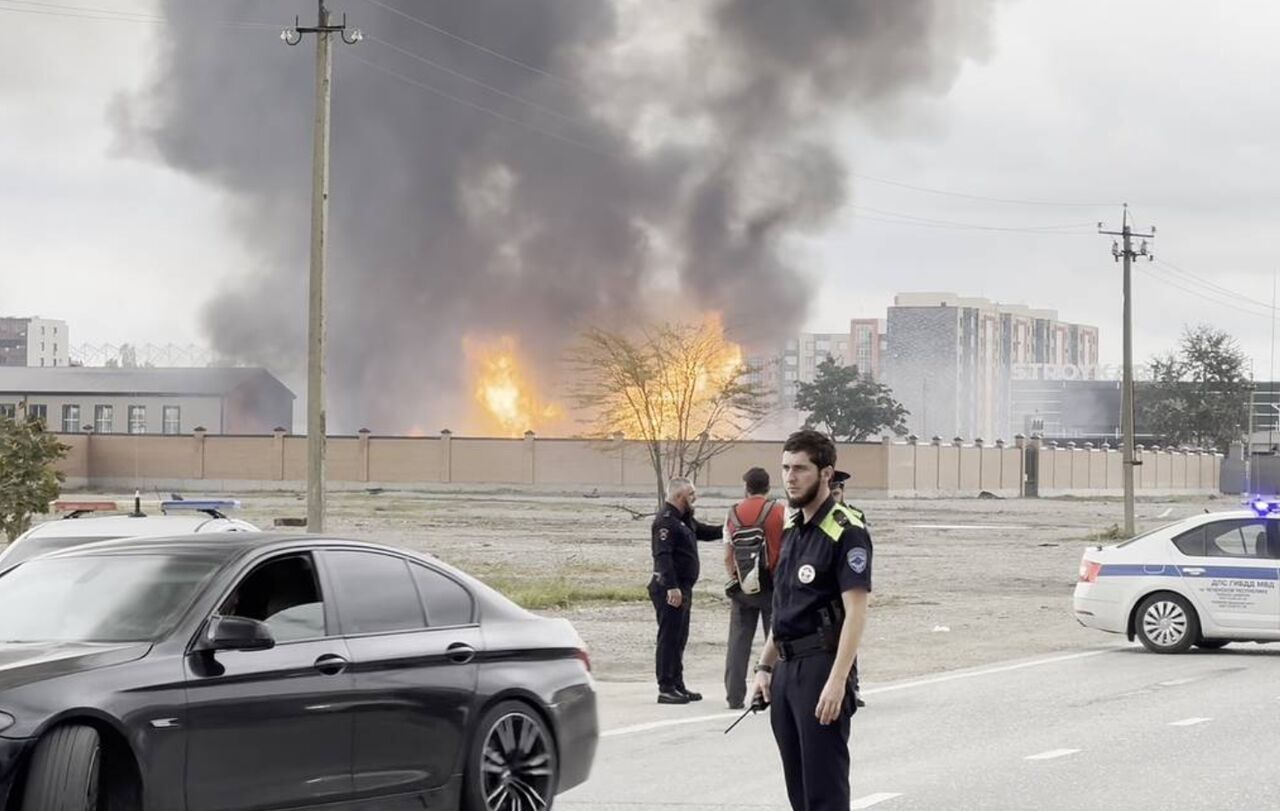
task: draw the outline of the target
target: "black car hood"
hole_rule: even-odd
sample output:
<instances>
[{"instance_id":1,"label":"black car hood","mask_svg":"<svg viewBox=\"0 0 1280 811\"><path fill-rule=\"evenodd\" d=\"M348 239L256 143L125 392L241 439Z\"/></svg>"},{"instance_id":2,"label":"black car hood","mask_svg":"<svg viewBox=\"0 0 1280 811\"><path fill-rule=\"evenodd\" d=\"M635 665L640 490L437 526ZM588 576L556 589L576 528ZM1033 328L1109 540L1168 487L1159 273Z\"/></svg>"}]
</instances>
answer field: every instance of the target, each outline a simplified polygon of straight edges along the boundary
<instances>
[{"instance_id":1,"label":"black car hood","mask_svg":"<svg viewBox=\"0 0 1280 811\"><path fill-rule=\"evenodd\" d=\"M36 681L136 660L146 654L150 647L150 643L98 643L40 642L36 643L0 643L0 691Z\"/></svg>"}]
</instances>

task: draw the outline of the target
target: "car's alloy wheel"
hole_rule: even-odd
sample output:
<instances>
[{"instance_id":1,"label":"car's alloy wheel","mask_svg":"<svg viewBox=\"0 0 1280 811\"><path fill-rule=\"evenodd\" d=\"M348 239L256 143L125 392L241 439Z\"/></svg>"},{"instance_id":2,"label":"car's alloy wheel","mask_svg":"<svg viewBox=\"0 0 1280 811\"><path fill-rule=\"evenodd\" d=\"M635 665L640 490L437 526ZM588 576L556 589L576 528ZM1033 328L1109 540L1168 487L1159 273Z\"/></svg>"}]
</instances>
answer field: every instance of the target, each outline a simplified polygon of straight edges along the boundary
<instances>
[{"instance_id":1,"label":"car's alloy wheel","mask_svg":"<svg viewBox=\"0 0 1280 811\"><path fill-rule=\"evenodd\" d=\"M1187 651L1199 636L1199 621L1194 611L1182 596L1169 593L1159 593L1147 597L1140 606L1136 617L1137 635L1144 646L1156 653L1179 653Z\"/></svg>"},{"instance_id":2,"label":"car's alloy wheel","mask_svg":"<svg viewBox=\"0 0 1280 811\"><path fill-rule=\"evenodd\" d=\"M555 788L555 755L545 727L539 720L524 712L513 710L500 715L485 734L481 760L481 787L487 811L545 811L550 808Z\"/></svg>"}]
</instances>

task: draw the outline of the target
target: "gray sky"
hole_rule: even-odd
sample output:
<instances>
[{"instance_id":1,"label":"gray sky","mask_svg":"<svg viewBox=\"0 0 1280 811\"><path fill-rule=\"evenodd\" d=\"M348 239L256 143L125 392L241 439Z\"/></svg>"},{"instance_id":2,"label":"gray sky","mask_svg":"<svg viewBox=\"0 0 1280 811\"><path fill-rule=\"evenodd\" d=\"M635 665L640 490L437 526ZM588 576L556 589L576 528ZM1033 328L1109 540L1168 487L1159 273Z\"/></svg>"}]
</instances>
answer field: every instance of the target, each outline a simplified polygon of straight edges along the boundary
<instances>
[{"instance_id":1,"label":"gray sky","mask_svg":"<svg viewBox=\"0 0 1280 811\"><path fill-rule=\"evenodd\" d=\"M1118 362L1120 351L1120 273L1110 256L1110 238L1091 234L1098 219L1118 225L1121 201L1129 201L1139 225L1157 224L1156 257L1198 276L1203 282L1156 261L1135 274L1138 359L1171 346L1185 323L1201 321L1229 329L1256 359L1259 379L1270 365L1272 280L1280 262L1273 224L1280 212L1279 102L1269 85L1280 72L1280 9L1265 1L1216 4L1146 0L1010 0L998 6L988 55L965 66L950 92L900 109L892 118L879 109L851 110L839 133L852 171L850 203L835 223L792 247L823 286L807 321L813 331L845 330L850 316L881 316L898 290L947 290L1058 310L1062 318L1100 326L1104 362ZM39 3L0 0L0 20L7 28L5 59L0 60L0 199L0 312L66 318L72 325L73 343L207 343L199 318L205 302L261 267L232 225L233 200L145 154L122 154L109 121L116 97L146 85L156 62L158 25L33 14ZM1104 204L1083 206L1006 204L906 190L868 178L985 197ZM155 7L140 0L57 0L65 4L147 12ZM210 37L262 37L279 48L272 30L211 30ZM953 224L1020 229L1068 226L1066 234L957 228ZM1241 293L1229 304L1206 283ZM273 19L271 3L263 0L257 17Z\"/></svg>"}]
</instances>

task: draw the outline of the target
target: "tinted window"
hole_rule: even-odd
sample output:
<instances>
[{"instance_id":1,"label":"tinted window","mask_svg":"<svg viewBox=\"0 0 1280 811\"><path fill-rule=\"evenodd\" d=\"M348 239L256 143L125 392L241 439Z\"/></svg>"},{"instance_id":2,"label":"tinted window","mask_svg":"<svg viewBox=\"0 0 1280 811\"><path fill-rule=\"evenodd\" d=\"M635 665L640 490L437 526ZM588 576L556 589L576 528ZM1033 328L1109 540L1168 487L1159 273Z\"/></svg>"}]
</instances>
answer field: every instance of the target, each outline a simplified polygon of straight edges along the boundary
<instances>
[{"instance_id":1,"label":"tinted window","mask_svg":"<svg viewBox=\"0 0 1280 811\"><path fill-rule=\"evenodd\" d=\"M63 558L44 558L28 561L0 577L0 642L82 641L87 642L151 641L160 637L182 616L206 580L217 568L217 562L204 559L159 555L106 555Z\"/></svg>"},{"instance_id":2,"label":"tinted window","mask_svg":"<svg viewBox=\"0 0 1280 811\"><path fill-rule=\"evenodd\" d=\"M380 633L423 628L425 624L422 605L405 561L393 556L364 552L344 551L327 553L326 560L332 572L338 610L344 633L349 634Z\"/></svg>"},{"instance_id":3,"label":"tinted window","mask_svg":"<svg viewBox=\"0 0 1280 811\"><path fill-rule=\"evenodd\" d=\"M1182 554L1190 556L1203 556L1205 552L1205 527L1199 527L1174 537L1173 544Z\"/></svg>"},{"instance_id":4,"label":"tinted window","mask_svg":"<svg viewBox=\"0 0 1280 811\"><path fill-rule=\"evenodd\" d=\"M445 627L471 624L473 620L473 603L470 593L455 581L427 567L414 564L410 566L426 609L428 625L432 627Z\"/></svg>"},{"instance_id":5,"label":"tinted window","mask_svg":"<svg viewBox=\"0 0 1280 811\"><path fill-rule=\"evenodd\" d=\"M258 620L266 624L277 642L319 638L326 636L323 602L311 556L303 554L274 559L256 567L239 584L219 609L220 614Z\"/></svg>"},{"instance_id":6,"label":"tinted window","mask_svg":"<svg viewBox=\"0 0 1280 811\"><path fill-rule=\"evenodd\" d=\"M1260 518L1251 520L1223 521L1209 524L1205 526L1205 554L1209 556L1228 557L1269 557L1266 522Z\"/></svg>"}]
</instances>

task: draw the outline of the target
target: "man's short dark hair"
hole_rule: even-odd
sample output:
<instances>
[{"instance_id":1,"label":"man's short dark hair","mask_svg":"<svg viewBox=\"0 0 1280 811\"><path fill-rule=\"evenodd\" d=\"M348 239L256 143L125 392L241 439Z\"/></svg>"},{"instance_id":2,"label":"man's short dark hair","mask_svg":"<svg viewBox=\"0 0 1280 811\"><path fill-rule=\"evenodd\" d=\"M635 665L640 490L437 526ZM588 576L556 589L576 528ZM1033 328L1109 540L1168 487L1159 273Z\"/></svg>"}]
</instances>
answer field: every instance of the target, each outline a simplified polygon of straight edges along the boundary
<instances>
[{"instance_id":1,"label":"man's short dark hair","mask_svg":"<svg viewBox=\"0 0 1280 811\"><path fill-rule=\"evenodd\" d=\"M828 467L834 467L837 460L837 451L834 442L826 435L816 430L810 429L802 429L791 434L785 442L783 450L787 452L805 452L819 470Z\"/></svg>"},{"instance_id":2,"label":"man's short dark hair","mask_svg":"<svg viewBox=\"0 0 1280 811\"><path fill-rule=\"evenodd\" d=\"M751 467L743 476L743 480L746 486L747 493L751 495L763 495L767 494L770 488L770 477L768 472L764 468L758 467Z\"/></svg>"}]
</instances>

